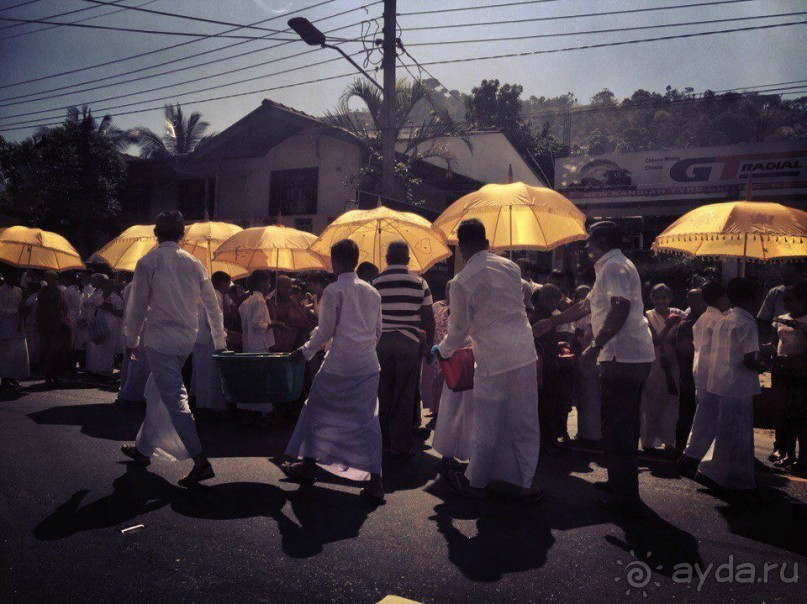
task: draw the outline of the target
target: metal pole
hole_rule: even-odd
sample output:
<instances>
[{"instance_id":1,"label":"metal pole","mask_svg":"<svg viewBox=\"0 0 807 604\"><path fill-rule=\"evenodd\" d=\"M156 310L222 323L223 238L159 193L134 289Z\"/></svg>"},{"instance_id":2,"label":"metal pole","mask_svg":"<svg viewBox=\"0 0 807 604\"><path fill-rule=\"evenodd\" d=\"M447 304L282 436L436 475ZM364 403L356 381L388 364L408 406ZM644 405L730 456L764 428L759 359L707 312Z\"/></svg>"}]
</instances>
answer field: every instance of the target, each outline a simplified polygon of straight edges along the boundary
<instances>
[{"instance_id":1,"label":"metal pole","mask_svg":"<svg viewBox=\"0 0 807 604\"><path fill-rule=\"evenodd\" d=\"M383 90L382 151L382 192L385 197L394 198L395 188L395 149L396 137L395 124L396 42L396 0L384 0L383 27Z\"/></svg>"},{"instance_id":2,"label":"metal pole","mask_svg":"<svg viewBox=\"0 0 807 604\"><path fill-rule=\"evenodd\" d=\"M748 233L745 233L744 237L743 256L741 261L740 274L741 278L746 276L747 248L748 238Z\"/></svg>"}]
</instances>

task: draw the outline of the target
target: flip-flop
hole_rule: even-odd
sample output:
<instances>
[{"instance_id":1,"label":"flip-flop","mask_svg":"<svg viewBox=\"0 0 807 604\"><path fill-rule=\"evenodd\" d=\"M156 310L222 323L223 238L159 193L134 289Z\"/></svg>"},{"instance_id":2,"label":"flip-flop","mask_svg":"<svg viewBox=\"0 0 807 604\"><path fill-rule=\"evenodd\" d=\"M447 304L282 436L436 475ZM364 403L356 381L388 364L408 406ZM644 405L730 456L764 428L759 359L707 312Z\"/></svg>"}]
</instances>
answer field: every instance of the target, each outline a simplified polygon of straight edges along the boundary
<instances>
[{"instance_id":1,"label":"flip-flop","mask_svg":"<svg viewBox=\"0 0 807 604\"><path fill-rule=\"evenodd\" d=\"M185 487L192 487L197 485L202 481L210 479L215 477L215 473L210 462L207 462L201 467L194 466L188 475L178 481L178 485Z\"/></svg>"},{"instance_id":2,"label":"flip-flop","mask_svg":"<svg viewBox=\"0 0 807 604\"><path fill-rule=\"evenodd\" d=\"M121 452L126 456L133 460L138 464L144 466L149 466L151 461L150 458L146 456L139 452L134 444L127 445L123 445L121 448Z\"/></svg>"},{"instance_id":3,"label":"flip-flop","mask_svg":"<svg viewBox=\"0 0 807 604\"><path fill-rule=\"evenodd\" d=\"M444 474L443 477L452 489L466 497L481 499L487 497L486 493L477 491L466 486L462 481L460 477L465 475L460 471L449 471Z\"/></svg>"},{"instance_id":4,"label":"flip-flop","mask_svg":"<svg viewBox=\"0 0 807 604\"><path fill-rule=\"evenodd\" d=\"M289 462L283 462L280 466L281 471L293 482L304 485L310 485L316 482L316 477L310 477L301 475L298 471L294 469L293 463Z\"/></svg>"}]
</instances>

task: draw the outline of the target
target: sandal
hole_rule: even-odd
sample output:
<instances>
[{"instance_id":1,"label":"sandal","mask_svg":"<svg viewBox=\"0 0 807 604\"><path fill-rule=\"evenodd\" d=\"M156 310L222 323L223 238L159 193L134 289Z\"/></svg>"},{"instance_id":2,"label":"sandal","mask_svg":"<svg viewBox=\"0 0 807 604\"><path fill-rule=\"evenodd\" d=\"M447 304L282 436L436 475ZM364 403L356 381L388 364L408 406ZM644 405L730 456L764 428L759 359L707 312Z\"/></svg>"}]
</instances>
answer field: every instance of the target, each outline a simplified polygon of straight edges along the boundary
<instances>
[{"instance_id":1,"label":"sandal","mask_svg":"<svg viewBox=\"0 0 807 604\"><path fill-rule=\"evenodd\" d=\"M140 465L146 466L150 465L151 461L149 457L141 454L134 444L128 444L121 447L121 452L126 456L133 460Z\"/></svg>"},{"instance_id":2,"label":"sandal","mask_svg":"<svg viewBox=\"0 0 807 604\"><path fill-rule=\"evenodd\" d=\"M302 474L296 468L295 464L300 462L283 462L280 466L281 471L293 482L303 485L310 485L316 482L316 477Z\"/></svg>"},{"instance_id":3,"label":"sandal","mask_svg":"<svg viewBox=\"0 0 807 604\"><path fill-rule=\"evenodd\" d=\"M197 485L201 481L210 479L215 477L215 473L209 461L201 466L194 466L188 475L178 481L179 486L188 487Z\"/></svg>"},{"instance_id":4,"label":"sandal","mask_svg":"<svg viewBox=\"0 0 807 604\"><path fill-rule=\"evenodd\" d=\"M486 497L486 494L484 490L476 489L470 486L462 471L452 471L444 473L443 476L447 483L457 492L466 497L482 499Z\"/></svg>"}]
</instances>

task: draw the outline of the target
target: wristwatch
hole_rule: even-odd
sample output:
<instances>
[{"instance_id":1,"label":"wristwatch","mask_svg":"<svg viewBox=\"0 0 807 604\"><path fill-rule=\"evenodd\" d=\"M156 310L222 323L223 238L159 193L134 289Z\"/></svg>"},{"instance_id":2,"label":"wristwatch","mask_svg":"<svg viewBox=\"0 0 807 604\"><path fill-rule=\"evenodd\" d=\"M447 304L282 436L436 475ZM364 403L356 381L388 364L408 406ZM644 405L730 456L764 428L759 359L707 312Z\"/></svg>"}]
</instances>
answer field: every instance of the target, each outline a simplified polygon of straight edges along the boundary
<instances>
[{"instance_id":1,"label":"wristwatch","mask_svg":"<svg viewBox=\"0 0 807 604\"><path fill-rule=\"evenodd\" d=\"M593 349L602 349L602 346L598 343L596 339L593 339L590 346Z\"/></svg>"}]
</instances>

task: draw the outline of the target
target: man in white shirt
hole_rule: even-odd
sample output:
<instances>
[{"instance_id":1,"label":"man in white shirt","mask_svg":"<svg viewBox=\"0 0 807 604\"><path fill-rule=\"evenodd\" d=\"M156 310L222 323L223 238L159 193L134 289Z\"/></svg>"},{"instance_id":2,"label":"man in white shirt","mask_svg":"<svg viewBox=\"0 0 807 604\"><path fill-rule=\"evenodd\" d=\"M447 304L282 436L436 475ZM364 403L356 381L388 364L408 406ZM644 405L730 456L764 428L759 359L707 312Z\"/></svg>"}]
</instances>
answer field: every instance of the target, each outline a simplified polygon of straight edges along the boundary
<instances>
[{"instance_id":1,"label":"man in white shirt","mask_svg":"<svg viewBox=\"0 0 807 604\"><path fill-rule=\"evenodd\" d=\"M199 327L192 357L193 370L191 388L192 394L195 398L195 403L197 418L202 418L205 414L211 418L220 418L227 410L227 404L222 391L221 380L213 355L215 351L212 330L204 306L199 304ZM228 291L231 284L231 279L229 275L221 271L216 271L211 278L218 304L223 314L224 304L224 294Z\"/></svg>"},{"instance_id":2,"label":"man in white shirt","mask_svg":"<svg viewBox=\"0 0 807 604\"><path fill-rule=\"evenodd\" d=\"M269 271L258 270L254 272L250 278L251 295L243 301L239 308L242 324L242 332L243 352L268 352L275 343L274 335L271 326L272 322L267 304L267 299L271 292L271 284Z\"/></svg>"},{"instance_id":3,"label":"man in white shirt","mask_svg":"<svg viewBox=\"0 0 807 604\"><path fill-rule=\"evenodd\" d=\"M311 360L328 342L332 343L319 371L315 377L307 400L286 450L286 455L303 461L282 464L281 468L292 480L302 483L314 482L317 463L335 474L357 480L365 480L369 482L361 492L362 497L376 504L385 502L381 475L382 451L381 430L378 413L378 391L380 368L376 348L382 334L381 296L373 286L358 278L355 272L360 250L354 241L345 239L331 247L332 266L338 280L325 288L320 304L319 324L309 341L292 354L292 360L301 363Z\"/></svg>"},{"instance_id":4,"label":"man in white shirt","mask_svg":"<svg viewBox=\"0 0 807 604\"><path fill-rule=\"evenodd\" d=\"M117 401L121 403L140 402L145 402L145 390L150 371L146 357L142 354L138 357L128 354L124 351L120 375L120 388ZM131 300L131 290L132 286L131 282L124 287L121 296L128 311ZM126 336L126 328L124 324L124 340Z\"/></svg>"},{"instance_id":5,"label":"man in white shirt","mask_svg":"<svg viewBox=\"0 0 807 604\"><path fill-rule=\"evenodd\" d=\"M193 458L194 465L190 473L178 482L183 486L191 486L216 475L200 443L182 377L182 368L194 347L198 325L198 307L200 303L205 307L216 351L225 349L226 341L222 313L206 269L195 257L180 248L178 243L184 234L184 221L181 212L171 211L158 215L154 229L159 245L143 257L136 265L126 317L127 353L145 354L151 373L146 386L147 414L134 444L122 447L122 452L139 463L148 464L151 456L160 456L173 461Z\"/></svg>"},{"instance_id":6,"label":"man in white shirt","mask_svg":"<svg viewBox=\"0 0 807 604\"><path fill-rule=\"evenodd\" d=\"M719 397L717 426L714 442L698 468L699 474L727 489L748 490L755 488L754 459L753 396L760 392L759 372L769 369L768 358L760 354L758 329L755 314L759 307L759 283L745 278L734 278L727 284L727 296L733 307L717 324L713 336L712 362L708 373L707 390Z\"/></svg>"},{"instance_id":7,"label":"man in white shirt","mask_svg":"<svg viewBox=\"0 0 807 604\"><path fill-rule=\"evenodd\" d=\"M651 332L644 314L640 278L634 265L621 251L622 231L614 222L602 221L591 226L585 252L594 264L596 280L588 298L560 314L534 324L534 332L537 337L557 325L580 319L590 313L594 338L588 348L582 353L580 363L583 369L599 364L601 389L602 443L608 469L608 483L600 486L612 495L600 501L600 506L610 511L630 515L640 515L643 511L638 486L638 446L642 392L655 354Z\"/></svg>"},{"instance_id":8,"label":"man in white shirt","mask_svg":"<svg viewBox=\"0 0 807 604\"><path fill-rule=\"evenodd\" d=\"M702 287L702 297L707 306L706 310L697 320L692 328L694 349L693 375L696 391L697 406L687 445L678 463L682 473L689 473L694 471L708 450L715 437L718 415L718 396L708 391L708 375L711 367L715 360L713 356L713 347L715 329L729 307L724 285L718 281L710 281Z\"/></svg>"},{"instance_id":9,"label":"man in white shirt","mask_svg":"<svg viewBox=\"0 0 807 604\"><path fill-rule=\"evenodd\" d=\"M467 264L455 278L451 289L450 312L447 334L441 343L432 350L445 360L471 340L475 358L474 390L474 423L469 465L466 471L449 471L443 476L454 489L467 496L484 497L487 487L497 483L508 483L520 498L532 501L541 498L541 491L533 484L540 448L536 360L537 356L522 296L520 271L516 264L490 252L484 226L478 219L462 221L458 229L459 248Z\"/></svg>"}]
</instances>

